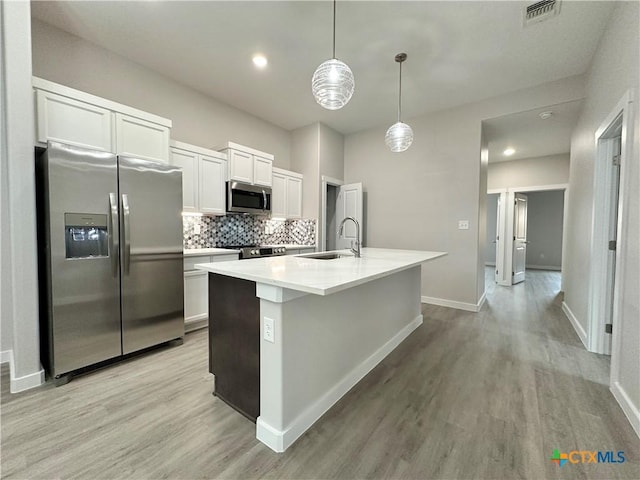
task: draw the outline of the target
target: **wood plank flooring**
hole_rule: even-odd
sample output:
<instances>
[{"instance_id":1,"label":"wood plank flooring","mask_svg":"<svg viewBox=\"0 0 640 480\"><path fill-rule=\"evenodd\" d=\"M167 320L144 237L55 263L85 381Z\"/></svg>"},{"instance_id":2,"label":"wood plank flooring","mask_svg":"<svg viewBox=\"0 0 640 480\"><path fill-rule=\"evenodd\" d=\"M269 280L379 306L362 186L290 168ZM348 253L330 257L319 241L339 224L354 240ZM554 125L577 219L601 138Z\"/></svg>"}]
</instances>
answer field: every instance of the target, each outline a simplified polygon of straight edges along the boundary
<instances>
[{"instance_id":1,"label":"wood plank flooring","mask_svg":"<svg viewBox=\"0 0 640 480\"><path fill-rule=\"evenodd\" d=\"M167 348L73 380L58 389L50 385L15 395L8 394L8 368L1 369L1 465L3 478L149 479L154 478L185 479L214 478L240 479L393 478L535 479L544 478L640 478L640 442L608 389L609 358L586 352L561 310L558 272L528 271L526 282L508 289L489 282L487 305L477 314L423 304L425 323L354 388L284 454L275 454L255 439L255 425L211 395L213 380L207 370L207 330L188 334L183 346ZM622 464L555 465L549 460L554 448L564 452L572 450L623 450L628 461Z\"/></svg>"}]
</instances>

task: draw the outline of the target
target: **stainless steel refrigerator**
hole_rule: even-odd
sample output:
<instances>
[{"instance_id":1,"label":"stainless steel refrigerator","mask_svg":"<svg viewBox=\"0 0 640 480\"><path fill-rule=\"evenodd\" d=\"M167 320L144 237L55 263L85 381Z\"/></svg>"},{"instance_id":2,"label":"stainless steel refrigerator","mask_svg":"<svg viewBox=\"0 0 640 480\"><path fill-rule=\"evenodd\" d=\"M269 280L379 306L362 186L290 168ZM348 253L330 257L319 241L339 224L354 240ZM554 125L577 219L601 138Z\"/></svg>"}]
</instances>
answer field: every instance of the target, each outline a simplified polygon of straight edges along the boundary
<instances>
[{"instance_id":1,"label":"stainless steel refrigerator","mask_svg":"<svg viewBox=\"0 0 640 480\"><path fill-rule=\"evenodd\" d=\"M155 345L184 337L182 199L181 170L175 166L57 143L49 142L46 151L37 157L39 262L41 317L41 358L46 370L59 384L66 383L73 374Z\"/></svg>"}]
</instances>

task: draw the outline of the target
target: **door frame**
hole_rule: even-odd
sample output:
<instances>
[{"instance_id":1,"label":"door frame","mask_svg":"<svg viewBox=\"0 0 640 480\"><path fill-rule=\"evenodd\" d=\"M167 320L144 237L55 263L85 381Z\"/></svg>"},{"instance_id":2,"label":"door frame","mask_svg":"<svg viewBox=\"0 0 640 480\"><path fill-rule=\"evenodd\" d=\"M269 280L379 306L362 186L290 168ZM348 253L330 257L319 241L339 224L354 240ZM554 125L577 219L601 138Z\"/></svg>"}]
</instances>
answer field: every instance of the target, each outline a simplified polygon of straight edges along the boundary
<instances>
[{"instance_id":1,"label":"door frame","mask_svg":"<svg viewBox=\"0 0 640 480\"><path fill-rule=\"evenodd\" d=\"M587 345L588 350L596 353L611 354L611 386L618 382L619 372L620 334L623 318L620 314L622 302L623 281L627 255L627 246L619 240L626 238L627 222L623 222L628 202L628 168L626 164L633 159L632 152L633 113L632 108L633 98L632 91L628 90L595 132L596 158L594 168L594 187L591 242L591 262L587 316L588 320ZM612 322L614 326L610 344L606 338L605 327L606 292L611 286L607 279L607 268L609 219L611 208L611 177L613 169L610 159L614 141L610 136L619 120L621 124L621 142L620 181L618 199L617 246L615 267Z\"/></svg>"},{"instance_id":2,"label":"door frame","mask_svg":"<svg viewBox=\"0 0 640 480\"><path fill-rule=\"evenodd\" d=\"M320 225L318 229L318 239L316 249L318 251L326 251L326 221L327 193L327 186L331 185L337 187L344 185L345 181L325 175L321 175L321 200Z\"/></svg>"},{"instance_id":3,"label":"door frame","mask_svg":"<svg viewBox=\"0 0 640 480\"><path fill-rule=\"evenodd\" d=\"M506 208L503 210L505 215L504 220L505 241L503 246L504 250L504 259L503 282L499 285L512 286L512 280L511 276L506 273L513 271L513 232L514 210L515 194L520 193L561 190L564 192L563 207L563 234L562 251L561 274L561 292L564 286L565 264L565 256L567 213L568 196L569 184L553 184L547 185L520 187L510 187L506 189L505 200Z\"/></svg>"},{"instance_id":4,"label":"door frame","mask_svg":"<svg viewBox=\"0 0 640 480\"><path fill-rule=\"evenodd\" d=\"M511 285L510 278L507 278L505 264L505 239L507 238L507 234L505 226L505 208L507 204L507 197L508 189L504 188L487 190L487 195L494 194L499 194L499 206L497 214L497 233L499 237L496 241L496 262L495 269L499 272L495 276L497 284L503 286L507 286Z\"/></svg>"}]
</instances>

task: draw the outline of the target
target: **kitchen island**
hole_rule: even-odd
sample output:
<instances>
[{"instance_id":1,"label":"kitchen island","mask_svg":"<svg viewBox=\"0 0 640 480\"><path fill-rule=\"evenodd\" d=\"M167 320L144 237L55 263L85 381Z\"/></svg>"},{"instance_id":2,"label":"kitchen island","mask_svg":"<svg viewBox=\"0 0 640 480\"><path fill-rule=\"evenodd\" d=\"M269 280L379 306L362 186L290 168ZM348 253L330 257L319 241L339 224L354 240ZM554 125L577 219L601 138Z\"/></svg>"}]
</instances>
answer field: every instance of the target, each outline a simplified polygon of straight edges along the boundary
<instances>
[{"instance_id":1,"label":"kitchen island","mask_svg":"<svg viewBox=\"0 0 640 480\"><path fill-rule=\"evenodd\" d=\"M256 437L276 452L284 451L351 388L422 323L421 306L421 264L447 254L436 252L363 248L361 258L356 258L347 251L340 251L341 257L329 260L313 258L316 254L201 264L195 267L209 272L210 314L210 339L227 338L234 342L244 338L253 338L254 352L246 352L232 361L223 362L233 370L239 363L256 365L255 386L240 389L245 396L260 396L253 399L257 414L251 415L232 401L228 402L250 418L256 417ZM241 301L231 293L245 291L245 301ZM215 375L220 367L212 355L214 365L210 365ZM220 329L215 323L226 318L224 328Z\"/></svg>"}]
</instances>

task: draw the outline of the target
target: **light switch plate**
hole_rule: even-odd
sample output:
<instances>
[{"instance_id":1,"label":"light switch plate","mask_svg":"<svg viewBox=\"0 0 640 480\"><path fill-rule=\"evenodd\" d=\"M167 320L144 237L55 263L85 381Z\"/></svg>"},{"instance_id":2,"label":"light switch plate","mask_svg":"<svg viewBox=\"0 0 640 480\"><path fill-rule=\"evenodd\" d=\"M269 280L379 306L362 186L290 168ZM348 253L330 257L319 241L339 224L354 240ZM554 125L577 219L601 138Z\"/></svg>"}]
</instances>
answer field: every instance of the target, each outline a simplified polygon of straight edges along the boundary
<instances>
[{"instance_id":1,"label":"light switch plate","mask_svg":"<svg viewBox=\"0 0 640 480\"><path fill-rule=\"evenodd\" d=\"M267 342L275 343L274 320L270 318L266 317L264 317L264 327L263 336L264 340L269 341Z\"/></svg>"},{"instance_id":2,"label":"light switch plate","mask_svg":"<svg viewBox=\"0 0 640 480\"><path fill-rule=\"evenodd\" d=\"M194 225L194 234L200 234L201 232L201 226L197 223L195 224Z\"/></svg>"},{"instance_id":3,"label":"light switch plate","mask_svg":"<svg viewBox=\"0 0 640 480\"><path fill-rule=\"evenodd\" d=\"M469 221L467 220L459 220L458 224L458 228L461 230L468 230L469 228Z\"/></svg>"}]
</instances>

